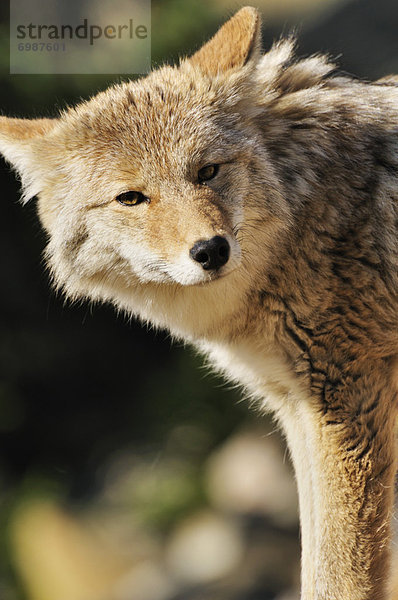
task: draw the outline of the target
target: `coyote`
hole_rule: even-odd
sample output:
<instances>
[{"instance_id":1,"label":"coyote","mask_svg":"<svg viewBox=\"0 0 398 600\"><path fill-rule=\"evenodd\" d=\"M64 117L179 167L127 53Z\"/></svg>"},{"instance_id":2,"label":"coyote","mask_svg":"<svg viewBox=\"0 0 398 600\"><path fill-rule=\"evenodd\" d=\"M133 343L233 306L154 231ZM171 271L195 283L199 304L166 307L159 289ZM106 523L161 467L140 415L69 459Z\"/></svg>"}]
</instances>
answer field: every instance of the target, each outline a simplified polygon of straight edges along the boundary
<instances>
[{"instance_id":1,"label":"coyote","mask_svg":"<svg viewBox=\"0 0 398 600\"><path fill-rule=\"evenodd\" d=\"M48 235L46 257L55 285L73 299L105 300L193 345L205 354L210 365L241 386L267 410L272 410L286 435L297 478L302 536L302 600L381 600L386 599L394 477L396 469L394 427L397 405L398 299L398 89L392 76L369 84L339 73L325 55L296 60L292 37L276 43L267 54L261 55L259 12L249 6L236 13L202 48L175 67L165 65L141 80L118 84L52 119L26 120L0 117L0 150L21 176L24 202L37 195L40 220Z\"/></svg>"}]
</instances>

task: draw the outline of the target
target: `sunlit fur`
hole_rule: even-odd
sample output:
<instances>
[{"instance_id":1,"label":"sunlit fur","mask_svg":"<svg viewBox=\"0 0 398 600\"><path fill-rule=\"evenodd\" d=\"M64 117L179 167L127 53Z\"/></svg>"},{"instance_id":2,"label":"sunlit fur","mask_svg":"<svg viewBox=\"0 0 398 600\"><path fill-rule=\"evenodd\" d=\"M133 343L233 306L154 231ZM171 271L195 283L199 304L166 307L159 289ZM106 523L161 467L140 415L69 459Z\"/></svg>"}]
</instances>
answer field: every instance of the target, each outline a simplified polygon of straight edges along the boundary
<instances>
[{"instance_id":1,"label":"sunlit fur","mask_svg":"<svg viewBox=\"0 0 398 600\"><path fill-rule=\"evenodd\" d=\"M243 8L211 40L177 67L164 66L138 81L119 84L53 119L31 120L0 118L0 150L21 175L24 201L37 196L40 219L49 236L46 257L55 285L72 299L104 300L152 325L168 329L174 337L193 343L228 379L240 385L265 409L273 410L286 435L296 473L299 493L302 537L302 600L383 600L386 595L395 458L393 430L397 399L398 299L398 89L393 78L371 84L340 75L324 55L296 60L292 38L276 43L267 54L261 55L259 14L252 8ZM228 239L232 253L227 263L218 271L204 269L189 256L194 243L217 235ZM117 196L129 190L141 192L150 200L128 208L117 201ZM198 182L198 170L209 164L220 164L219 173L204 184Z\"/></svg>"}]
</instances>

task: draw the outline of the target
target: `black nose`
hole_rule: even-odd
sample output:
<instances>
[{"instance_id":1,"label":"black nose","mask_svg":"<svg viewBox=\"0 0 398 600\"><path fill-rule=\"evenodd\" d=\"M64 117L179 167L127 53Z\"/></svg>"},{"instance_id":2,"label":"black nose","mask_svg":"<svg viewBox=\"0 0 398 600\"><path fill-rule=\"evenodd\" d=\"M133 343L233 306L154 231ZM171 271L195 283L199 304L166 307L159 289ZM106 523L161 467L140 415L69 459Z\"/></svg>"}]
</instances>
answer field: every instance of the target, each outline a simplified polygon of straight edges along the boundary
<instances>
[{"instance_id":1,"label":"black nose","mask_svg":"<svg viewBox=\"0 0 398 600\"><path fill-rule=\"evenodd\" d=\"M215 236L207 240L200 240L194 244L190 251L190 256L202 266L204 270L218 269L228 262L230 251L230 247L228 241L224 238L220 236Z\"/></svg>"}]
</instances>

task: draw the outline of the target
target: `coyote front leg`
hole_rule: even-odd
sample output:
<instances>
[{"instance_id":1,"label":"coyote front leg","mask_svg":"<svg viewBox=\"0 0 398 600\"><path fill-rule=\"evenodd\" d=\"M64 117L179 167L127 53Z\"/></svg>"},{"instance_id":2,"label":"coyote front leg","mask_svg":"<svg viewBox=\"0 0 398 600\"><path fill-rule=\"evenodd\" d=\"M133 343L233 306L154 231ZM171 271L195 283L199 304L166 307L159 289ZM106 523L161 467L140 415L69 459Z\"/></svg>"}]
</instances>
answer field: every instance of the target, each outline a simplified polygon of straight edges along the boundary
<instances>
[{"instance_id":1,"label":"coyote front leg","mask_svg":"<svg viewBox=\"0 0 398 600\"><path fill-rule=\"evenodd\" d=\"M344 382L333 390L327 382L322 390L323 406L317 400L297 401L281 417L294 463L298 484L301 518L302 544L302 600L381 600L385 598L389 561L390 520L393 501L393 491L395 468L394 420L396 409L395 387L385 383L393 374L387 360L368 366L368 374L361 377L347 389Z\"/></svg>"}]
</instances>

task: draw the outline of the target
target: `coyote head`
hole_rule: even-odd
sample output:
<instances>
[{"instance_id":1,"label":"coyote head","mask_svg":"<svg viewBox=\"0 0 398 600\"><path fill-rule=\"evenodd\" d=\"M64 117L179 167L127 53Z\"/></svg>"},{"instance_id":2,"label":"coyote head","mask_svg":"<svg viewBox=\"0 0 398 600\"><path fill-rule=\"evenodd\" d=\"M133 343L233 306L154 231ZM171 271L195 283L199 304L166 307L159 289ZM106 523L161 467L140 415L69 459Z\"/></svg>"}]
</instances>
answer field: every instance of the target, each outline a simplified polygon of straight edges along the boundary
<instances>
[{"instance_id":1,"label":"coyote head","mask_svg":"<svg viewBox=\"0 0 398 600\"><path fill-rule=\"evenodd\" d=\"M194 289L197 302L202 303L202 295L218 291L216 312L226 305L226 299L244 290L266 264L273 261L272 250L280 244L281 233L289 227L291 210L267 152L259 123L266 108L266 99L274 97L276 86L272 83L276 76L284 77L292 46L290 41L275 46L268 54L261 56L259 15L253 8L242 9L221 28L214 37L193 55L174 67L164 66L140 80L119 84L64 112L58 118L30 120L0 117L0 150L21 176L24 202L37 197L40 219L48 235L46 258L56 286L72 298L85 297L110 300L153 321L150 306L156 294L167 293L167 304ZM296 78L305 88L305 80L314 76L314 63L301 72L296 68ZM140 300L131 297L139 291ZM133 307L138 301L142 308Z\"/></svg>"}]
</instances>

